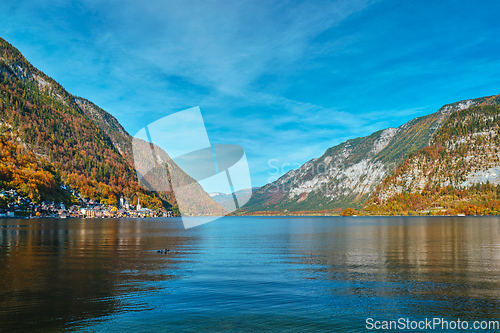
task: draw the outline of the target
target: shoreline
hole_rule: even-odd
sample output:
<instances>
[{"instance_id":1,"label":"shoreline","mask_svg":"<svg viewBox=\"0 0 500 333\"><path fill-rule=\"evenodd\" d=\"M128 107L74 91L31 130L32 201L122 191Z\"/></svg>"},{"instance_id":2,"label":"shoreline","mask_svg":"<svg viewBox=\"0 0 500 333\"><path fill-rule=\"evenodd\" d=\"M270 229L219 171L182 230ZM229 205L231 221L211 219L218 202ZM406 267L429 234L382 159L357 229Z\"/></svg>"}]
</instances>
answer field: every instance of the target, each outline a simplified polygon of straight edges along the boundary
<instances>
[{"instance_id":1,"label":"shoreline","mask_svg":"<svg viewBox=\"0 0 500 333\"><path fill-rule=\"evenodd\" d=\"M231 217L271 217L292 218L319 217L326 218L324 217L345 218L362 218L385 217L383 218L392 217L403 217L407 218L416 217L486 217L499 216L494 214L490 215L466 215L460 214L462 215L355 215L351 216L331 215L225 215ZM0 217L0 220L10 220L21 219L25 220L36 219L83 219L87 220L112 219L159 219L182 218L178 216L164 217L139 217L135 216L117 217L51 217L48 216L44 217L38 217L10 216L8 217ZM194 218L198 217L202 218L205 216L195 216Z\"/></svg>"}]
</instances>

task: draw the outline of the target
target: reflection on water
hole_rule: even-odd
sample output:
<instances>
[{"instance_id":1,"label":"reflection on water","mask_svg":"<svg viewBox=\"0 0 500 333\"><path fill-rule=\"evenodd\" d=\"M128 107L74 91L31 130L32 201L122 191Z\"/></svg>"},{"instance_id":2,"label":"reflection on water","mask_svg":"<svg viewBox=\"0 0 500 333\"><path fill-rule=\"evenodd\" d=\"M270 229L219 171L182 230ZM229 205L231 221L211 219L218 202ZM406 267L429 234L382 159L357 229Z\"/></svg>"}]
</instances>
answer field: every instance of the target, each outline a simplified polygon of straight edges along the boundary
<instances>
[{"instance_id":1,"label":"reflection on water","mask_svg":"<svg viewBox=\"0 0 500 333\"><path fill-rule=\"evenodd\" d=\"M175 267L175 261L151 255L147 250L155 248L175 248L189 241L189 238L176 236L179 228L164 226L158 227L160 222L145 221L138 219L122 220L35 219L31 220L2 220L0 226L1 237L0 262L0 329L16 329L23 326L29 331L38 328L63 327L69 323L84 319L109 315L122 309L124 305L120 298L136 288L135 281L161 280L166 281L175 277L169 273L168 266ZM153 236L159 229L168 234L161 238Z\"/></svg>"},{"instance_id":2,"label":"reflection on water","mask_svg":"<svg viewBox=\"0 0 500 333\"><path fill-rule=\"evenodd\" d=\"M367 316L381 320L396 320L400 317L415 319L439 317L466 320L500 319L500 220L496 218L292 218L228 217L193 229L185 230L178 219L95 219L91 220L65 219L0 220L0 331L37 331L71 330L96 331L263 331L363 331ZM158 254L157 249L171 249L168 254Z\"/></svg>"}]
</instances>

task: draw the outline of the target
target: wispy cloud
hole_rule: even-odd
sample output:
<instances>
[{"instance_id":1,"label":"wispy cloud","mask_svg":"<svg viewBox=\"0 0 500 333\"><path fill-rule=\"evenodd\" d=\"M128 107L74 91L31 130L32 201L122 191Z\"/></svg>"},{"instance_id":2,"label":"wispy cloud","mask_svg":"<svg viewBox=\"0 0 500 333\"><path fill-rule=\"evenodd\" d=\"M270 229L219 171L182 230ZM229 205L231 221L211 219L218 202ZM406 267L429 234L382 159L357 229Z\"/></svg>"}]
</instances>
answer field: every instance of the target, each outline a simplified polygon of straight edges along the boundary
<instances>
[{"instance_id":1,"label":"wispy cloud","mask_svg":"<svg viewBox=\"0 0 500 333\"><path fill-rule=\"evenodd\" d=\"M309 49L311 40L319 34L339 24L351 15L367 7L367 1L344 1L292 2L278 3L266 1L193 1L188 4L180 2L167 6L162 0L141 8L130 18L130 12L122 13L121 20L133 20L154 26L155 30L150 32L147 43L133 49L138 57L149 61L165 71L186 77L197 84L214 86L220 92L230 94L242 95L252 82L263 74L277 72L284 67L303 58L305 53ZM135 33L129 32L126 36L133 36L136 41Z\"/></svg>"}]
</instances>

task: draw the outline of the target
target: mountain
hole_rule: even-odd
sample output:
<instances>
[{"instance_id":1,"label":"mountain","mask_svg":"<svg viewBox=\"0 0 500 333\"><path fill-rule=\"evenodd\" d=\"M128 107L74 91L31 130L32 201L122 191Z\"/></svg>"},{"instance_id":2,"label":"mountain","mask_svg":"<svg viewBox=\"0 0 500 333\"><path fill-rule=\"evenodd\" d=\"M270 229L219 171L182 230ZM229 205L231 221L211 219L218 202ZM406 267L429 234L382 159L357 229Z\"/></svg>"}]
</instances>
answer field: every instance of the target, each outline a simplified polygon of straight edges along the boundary
<instances>
[{"instance_id":1,"label":"mountain","mask_svg":"<svg viewBox=\"0 0 500 333\"><path fill-rule=\"evenodd\" d=\"M245 189L237 191L232 194L227 194L219 192L211 193L209 194L212 199L220 204L226 211L230 211L234 206L234 198L243 198L243 202L247 201L252 195L252 193L258 189L257 187L250 189Z\"/></svg>"},{"instance_id":2,"label":"mountain","mask_svg":"<svg viewBox=\"0 0 500 333\"><path fill-rule=\"evenodd\" d=\"M434 137L443 124L452 114L486 102L488 97L467 100L445 105L436 112L432 114L414 119L396 128L389 128L374 133L368 136L349 140L329 149L319 158L310 160L296 170L291 170L274 182L266 185L256 191L251 199L238 213L244 214L262 211L272 212L329 211L339 211L347 207L362 208L380 183L396 170L397 166L401 164L409 155L432 144Z\"/></svg>"},{"instance_id":3,"label":"mountain","mask_svg":"<svg viewBox=\"0 0 500 333\"><path fill-rule=\"evenodd\" d=\"M383 181L373 194L369 206L365 208L372 214L411 214L417 212L430 212L446 214L471 214L498 213L500 206L500 154L500 95L484 99L480 104L453 113L443 123L434 137L431 145L413 153L396 169L394 173Z\"/></svg>"},{"instance_id":4,"label":"mountain","mask_svg":"<svg viewBox=\"0 0 500 333\"><path fill-rule=\"evenodd\" d=\"M50 169L59 185L64 184L77 191L87 198L107 204L116 205L118 198L122 195L135 201L140 198L142 206L153 208L169 208L176 205L175 196L170 192L157 192L148 190L139 184L134 167L134 161L132 153L132 138L113 116L84 98L73 96L54 80L31 65L18 50L0 37L0 118L3 140L36 156L41 168ZM206 209L203 213L219 215L225 211L206 194L197 182L193 187L200 201ZM0 187L12 186L14 180L12 174L2 173L0 177ZM50 195L41 190L39 199L32 190L25 189L22 193L36 200L50 199ZM189 178L179 169L175 169L180 178ZM25 168L38 168L36 164L26 162Z\"/></svg>"}]
</instances>

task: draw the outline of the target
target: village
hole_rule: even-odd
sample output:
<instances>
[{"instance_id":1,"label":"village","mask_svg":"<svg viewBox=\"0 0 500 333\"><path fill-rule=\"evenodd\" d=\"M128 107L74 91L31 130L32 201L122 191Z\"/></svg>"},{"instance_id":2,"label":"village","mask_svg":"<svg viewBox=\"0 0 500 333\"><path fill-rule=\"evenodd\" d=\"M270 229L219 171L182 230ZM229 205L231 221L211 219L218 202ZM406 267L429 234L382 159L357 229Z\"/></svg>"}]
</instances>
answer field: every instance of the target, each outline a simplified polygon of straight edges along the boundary
<instances>
[{"instance_id":1,"label":"village","mask_svg":"<svg viewBox=\"0 0 500 333\"><path fill-rule=\"evenodd\" d=\"M137 205L130 205L128 201L121 197L118 206L107 205L79 196L80 205L74 205L67 207L62 203L44 201L40 203L34 203L28 198L21 196L15 189L5 190L0 192L0 200L4 202L4 208L0 208L0 217L23 218L40 218L44 217L61 218L122 218L126 217L137 218L173 217L172 211L162 210L154 210L146 208L142 208L139 199Z\"/></svg>"}]
</instances>

